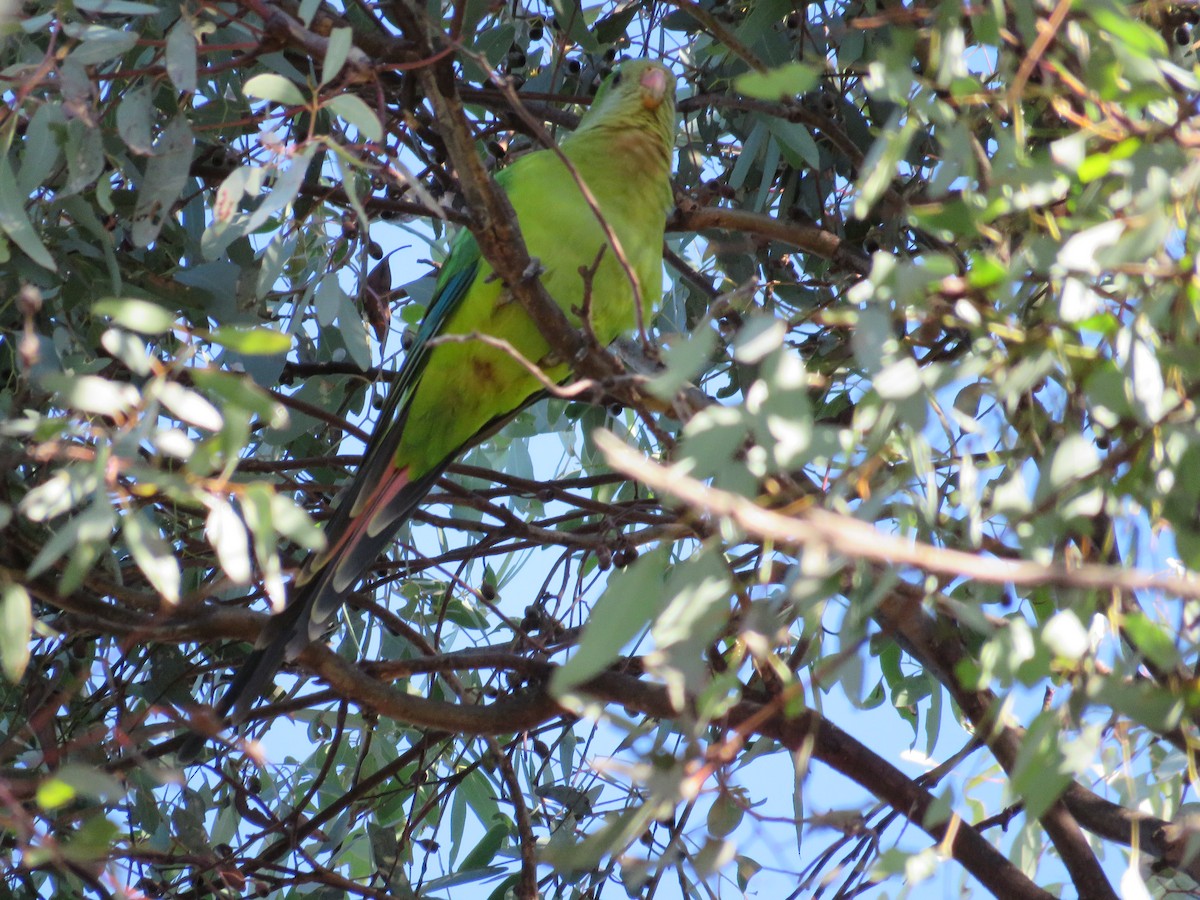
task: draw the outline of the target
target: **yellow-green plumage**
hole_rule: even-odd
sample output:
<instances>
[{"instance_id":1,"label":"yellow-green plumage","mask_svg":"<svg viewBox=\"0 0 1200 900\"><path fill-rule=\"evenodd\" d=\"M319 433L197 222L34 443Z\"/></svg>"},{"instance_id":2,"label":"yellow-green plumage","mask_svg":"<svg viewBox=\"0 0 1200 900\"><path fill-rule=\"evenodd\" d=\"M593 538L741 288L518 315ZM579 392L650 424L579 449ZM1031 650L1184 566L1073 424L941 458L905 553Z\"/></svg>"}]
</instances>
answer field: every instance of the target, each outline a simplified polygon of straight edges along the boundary
<instances>
[{"instance_id":1,"label":"yellow-green plumage","mask_svg":"<svg viewBox=\"0 0 1200 900\"><path fill-rule=\"evenodd\" d=\"M661 293L662 242L666 216L672 202L669 178L673 132L673 78L654 62L625 63L620 84L608 90L561 150L591 191L639 281L643 303L657 302ZM508 413L541 388L534 377L505 351L474 342L444 345L434 349L420 389L414 395L395 458L399 466L411 465L418 471L433 459L451 454L497 416ZM566 165L551 151L539 151L521 158L497 177L515 210L530 255L541 261L543 286L573 320L585 297L579 267L590 267L608 241ZM467 294L439 334L482 333L506 338L528 361L540 362L550 349L521 306L506 299L503 286L491 276L490 266L481 261ZM605 343L635 327L633 289L612 248L607 247L591 289L591 323L598 338ZM637 80L645 73L661 73L670 96L654 110L643 107ZM478 249L468 232L459 237L441 280L442 285L465 264L478 261ZM566 364L545 371L556 382L568 375ZM448 377L429 384L429 372L445 372Z\"/></svg>"},{"instance_id":2,"label":"yellow-green plumage","mask_svg":"<svg viewBox=\"0 0 1200 900\"><path fill-rule=\"evenodd\" d=\"M476 341L429 343L440 335L488 334L508 342L527 360L537 363L551 359L549 346L522 306L510 298L481 255L471 234L457 236L416 341L396 379L360 469L341 498L327 529L328 549L310 559L294 583L289 607L274 619L219 706L222 713L244 714L258 697L285 655L294 655L316 635L344 595L380 555L442 471L464 449L541 393L539 381L505 351ZM662 247L666 215L673 202L669 179L674 135L675 79L663 65L650 61L626 61L602 86L579 128L561 144L562 154L590 190L636 276L645 321L661 294ZM605 247L590 290L591 328L606 343L636 326L635 290L569 168L554 150L542 150L523 156L497 176L516 213L529 253L540 262L546 291L577 325L585 297L585 281L578 270L591 267ZM568 364L556 363L544 368L549 379L560 382L570 375Z\"/></svg>"}]
</instances>

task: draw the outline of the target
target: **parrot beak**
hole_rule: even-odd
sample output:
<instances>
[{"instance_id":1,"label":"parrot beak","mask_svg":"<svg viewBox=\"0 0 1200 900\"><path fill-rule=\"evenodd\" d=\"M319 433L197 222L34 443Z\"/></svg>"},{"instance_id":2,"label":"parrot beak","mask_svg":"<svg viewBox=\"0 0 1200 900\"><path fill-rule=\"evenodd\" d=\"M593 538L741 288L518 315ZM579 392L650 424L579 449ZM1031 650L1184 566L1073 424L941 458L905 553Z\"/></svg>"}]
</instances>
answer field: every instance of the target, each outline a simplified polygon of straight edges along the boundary
<instances>
[{"instance_id":1,"label":"parrot beak","mask_svg":"<svg viewBox=\"0 0 1200 900\"><path fill-rule=\"evenodd\" d=\"M669 75L663 68L653 67L648 69L641 75L640 84L642 91L642 106L648 110L655 110L660 106L666 95L668 87L667 79Z\"/></svg>"}]
</instances>

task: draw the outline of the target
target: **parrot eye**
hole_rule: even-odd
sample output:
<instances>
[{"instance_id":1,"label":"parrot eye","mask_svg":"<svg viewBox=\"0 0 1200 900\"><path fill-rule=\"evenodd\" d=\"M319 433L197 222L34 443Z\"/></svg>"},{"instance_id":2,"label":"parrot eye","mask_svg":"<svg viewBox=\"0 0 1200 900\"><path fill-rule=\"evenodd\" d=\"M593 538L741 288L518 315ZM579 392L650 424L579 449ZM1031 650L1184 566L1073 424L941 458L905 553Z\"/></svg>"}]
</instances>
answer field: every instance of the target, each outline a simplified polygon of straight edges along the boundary
<instances>
[{"instance_id":1,"label":"parrot eye","mask_svg":"<svg viewBox=\"0 0 1200 900\"><path fill-rule=\"evenodd\" d=\"M612 86L616 87L620 85L623 76L621 72L617 72L613 77L612 82Z\"/></svg>"}]
</instances>

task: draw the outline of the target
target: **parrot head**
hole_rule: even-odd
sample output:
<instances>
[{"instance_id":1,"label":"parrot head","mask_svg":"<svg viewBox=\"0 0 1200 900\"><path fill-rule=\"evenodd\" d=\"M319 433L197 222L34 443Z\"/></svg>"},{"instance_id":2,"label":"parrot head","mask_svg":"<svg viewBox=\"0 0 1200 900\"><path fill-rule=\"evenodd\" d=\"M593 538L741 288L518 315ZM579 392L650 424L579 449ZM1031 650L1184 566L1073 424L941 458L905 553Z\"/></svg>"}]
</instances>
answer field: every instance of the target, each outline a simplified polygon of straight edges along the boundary
<instances>
[{"instance_id":1,"label":"parrot head","mask_svg":"<svg viewBox=\"0 0 1200 900\"><path fill-rule=\"evenodd\" d=\"M576 134L595 128L613 127L616 122L627 127L644 127L649 124L664 134L674 134L676 78L666 66L654 60L628 60L619 64L599 88L589 109L582 119Z\"/></svg>"}]
</instances>

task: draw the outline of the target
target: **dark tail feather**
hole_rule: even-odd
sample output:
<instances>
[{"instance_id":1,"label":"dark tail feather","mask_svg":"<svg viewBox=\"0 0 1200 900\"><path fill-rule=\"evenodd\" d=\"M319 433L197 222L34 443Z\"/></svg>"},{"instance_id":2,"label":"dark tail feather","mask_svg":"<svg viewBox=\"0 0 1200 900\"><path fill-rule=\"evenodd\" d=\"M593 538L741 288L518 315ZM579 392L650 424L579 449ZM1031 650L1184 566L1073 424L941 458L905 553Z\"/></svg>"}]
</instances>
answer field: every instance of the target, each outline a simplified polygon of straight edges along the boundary
<instances>
[{"instance_id":1,"label":"dark tail feather","mask_svg":"<svg viewBox=\"0 0 1200 900\"><path fill-rule=\"evenodd\" d=\"M264 646L255 648L242 663L226 692L215 708L221 719L228 718L235 723L240 723L247 715L257 700L265 694L269 685L273 683L276 674L286 655L288 640L281 635L277 635Z\"/></svg>"},{"instance_id":2,"label":"dark tail feather","mask_svg":"<svg viewBox=\"0 0 1200 900\"><path fill-rule=\"evenodd\" d=\"M256 647L244 660L214 710L222 721L229 720L236 724L242 721L273 680L286 654L289 635L294 632L295 626L305 610L304 598L298 597L299 603L292 604L271 620L260 639L261 646ZM208 738L205 734L193 733L187 737L178 752L179 759L186 763L197 758ZM288 622L275 622L286 618Z\"/></svg>"},{"instance_id":3,"label":"dark tail feather","mask_svg":"<svg viewBox=\"0 0 1200 900\"><path fill-rule=\"evenodd\" d=\"M319 633L322 625L343 601L343 597L393 542L395 534L408 519L444 469L444 465L403 487L380 512L387 526L374 536L364 534L346 548L346 552L332 559L295 591L286 608L268 621L253 650L244 661L215 709L220 717L236 724L241 722L268 688L285 658L293 658ZM350 525L349 507L353 505L354 497L345 497L340 503L327 529L331 542ZM179 752L179 758L186 763L197 756L208 738L193 734L187 739Z\"/></svg>"}]
</instances>

